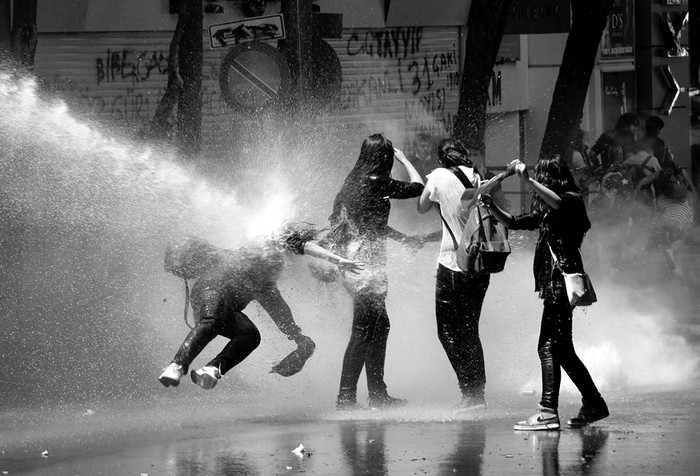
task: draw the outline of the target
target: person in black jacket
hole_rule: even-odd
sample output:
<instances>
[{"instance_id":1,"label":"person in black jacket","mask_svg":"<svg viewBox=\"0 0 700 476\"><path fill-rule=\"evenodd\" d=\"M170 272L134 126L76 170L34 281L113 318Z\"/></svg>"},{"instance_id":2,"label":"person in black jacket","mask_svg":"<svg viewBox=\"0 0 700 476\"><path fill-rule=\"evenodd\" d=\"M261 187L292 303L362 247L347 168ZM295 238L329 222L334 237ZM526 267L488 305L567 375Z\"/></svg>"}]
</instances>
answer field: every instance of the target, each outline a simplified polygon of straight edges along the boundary
<instances>
[{"instance_id":1,"label":"person in black jacket","mask_svg":"<svg viewBox=\"0 0 700 476\"><path fill-rule=\"evenodd\" d=\"M535 178L530 176L524 164L519 164L516 168L524 183L532 189L532 204L530 213L512 216L495 205L488 195L482 196L482 201L504 225L511 229L539 230L533 266L535 281L535 290L544 303L538 347L542 371L542 398L536 414L514 426L515 430L554 430L560 427L558 408L562 367L581 393L583 405L577 417L570 419L568 425L572 427L580 427L609 416L608 409L587 369L575 352L572 336L572 309L567 296L563 273L583 273L583 264L580 249L584 236L591 226L583 201L569 168L559 157L540 159L535 169Z\"/></svg>"},{"instance_id":2,"label":"person in black jacket","mask_svg":"<svg viewBox=\"0 0 700 476\"><path fill-rule=\"evenodd\" d=\"M347 176L341 189L334 200L333 210L330 217L331 231L322 241L331 243L330 250L365 264L365 268L357 274L343 273L342 282L353 298L353 313L352 334L344 355L339 394L336 403L337 409L351 409L357 407L357 385L363 366L366 371L370 407L382 407L406 404L405 400L389 396L384 379L385 354L390 325L385 302L387 293L386 264L386 238L400 236L403 241L406 237L389 227L390 199L406 199L420 196L424 186L420 175L401 151L394 148L390 140L380 134L374 134L364 140L356 164ZM390 176L395 159L408 171L410 182L395 180Z\"/></svg>"},{"instance_id":3,"label":"person in black jacket","mask_svg":"<svg viewBox=\"0 0 700 476\"><path fill-rule=\"evenodd\" d=\"M158 379L165 387L178 386L181 378L197 355L218 335L231 339L221 352L203 367L190 373L193 382L205 389L212 389L226 372L244 360L260 344L260 335L256 326L243 312L250 302L257 301L287 337L297 343L297 348L271 370L286 377L298 373L315 349L314 341L301 333L301 328L296 325L291 310L277 287L277 281L285 265L283 251L313 256L332 262L342 270L357 272L363 267L360 263L340 257L311 242L318 232L311 226L292 224L266 240L248 243L231 250L220 249L199 238L189 238L175 246L168 246L165 258L165 269L179 277L196 280L190 295L195 324L169 364Z\"/></svg>"}]
</instances>

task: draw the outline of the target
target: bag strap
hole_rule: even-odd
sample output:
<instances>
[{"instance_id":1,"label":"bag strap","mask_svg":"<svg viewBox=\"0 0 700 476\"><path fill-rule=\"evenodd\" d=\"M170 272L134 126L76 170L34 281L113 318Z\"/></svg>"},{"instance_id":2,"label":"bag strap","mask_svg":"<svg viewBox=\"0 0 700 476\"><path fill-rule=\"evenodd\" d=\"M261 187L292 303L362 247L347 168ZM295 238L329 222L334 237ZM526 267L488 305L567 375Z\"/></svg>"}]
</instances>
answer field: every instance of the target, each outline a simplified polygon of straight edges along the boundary
<instances>
[{"instance_id":1,"label":"bag strap","mask_svg":"<svg viewBox=\"0 0 700 476\"><path fill-rule=\"evenodd\" d=\"M452 231L449 225L446 221L441 212L441 209L439 203L436 203L436 206L441 219L448 231L453 241L453 244L456 251L458 247L458 243L453 232Z\"/></svg>"},{"instance_id":2,"label":"bag strap","mask_svg":"<svg viewBox=\"0 0 700 476\"><path fill-rule=\"evenodd\" d=\"M458 166L455 166L448 169L460 180L460 181L465 187L466 189L475 188L473 184L464 173Z\"/></svg>"}]
</instances>

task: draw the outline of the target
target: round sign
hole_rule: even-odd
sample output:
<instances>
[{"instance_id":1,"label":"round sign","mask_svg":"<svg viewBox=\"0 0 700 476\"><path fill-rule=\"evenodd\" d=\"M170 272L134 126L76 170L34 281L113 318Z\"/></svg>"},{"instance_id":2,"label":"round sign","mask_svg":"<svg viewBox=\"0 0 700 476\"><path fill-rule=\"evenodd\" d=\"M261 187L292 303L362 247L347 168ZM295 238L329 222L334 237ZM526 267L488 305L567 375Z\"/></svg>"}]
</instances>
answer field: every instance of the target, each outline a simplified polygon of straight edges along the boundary
<instances>
[{"instance_id":1,"label":"round sign","mask_svg":"<svg viewBox=\"0 0 700 476\"><path fill-rule=\"evenodd\" d=\"M222 61L220 77L220 85L223 97L231 107L239 107L249 110L258 110L275 103L286 96L290 85L290 74L288 64L283 54L268 44L260 42L250 42L233 47Z\"/></svg>"}]
</instances>

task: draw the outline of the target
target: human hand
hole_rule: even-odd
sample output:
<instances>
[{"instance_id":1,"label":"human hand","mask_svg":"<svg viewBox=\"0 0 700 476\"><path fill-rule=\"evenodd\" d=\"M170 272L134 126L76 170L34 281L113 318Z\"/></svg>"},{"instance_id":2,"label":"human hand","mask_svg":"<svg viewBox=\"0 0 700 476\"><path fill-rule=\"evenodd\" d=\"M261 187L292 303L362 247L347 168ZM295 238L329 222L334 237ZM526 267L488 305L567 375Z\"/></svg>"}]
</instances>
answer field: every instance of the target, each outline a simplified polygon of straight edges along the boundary
<instances>
[{"instance_id":1,"label":"human hand","mask_svg":"<svg viewBox=\"0 0 700 476\"><path fill-rule=\"evenodd\" d=\"M358 261L350 260L343 258L337 263L338 268L342 271L348 271L355 274L359 273L359 271L363 269L365 265L364 263Z\"/></svg>"},{"instance_id":2,"label":"human hand","mask_svg":"<svg viewBox=\"0 0 700 476\"><path fill-rule=\"evenodd\" d=\"M402 163L408 160L405 155L400 149L396 148L394 148L395 155L394 153L394 155L395 159Z\"/></svg>"},{"instance_id":3,"label":"human hand","mask_svg":"<svg viewBox=\"0 0 700 476\"><path fill-rule=\"evenodd\" d=\"M492 197L488 194L482 194L480 197L481 203L488 208L490 208L494 203Z\"/></svg>"},{"instance_id":4,"label":"human hand","mask_svg":"<svg viewBox=\"0 0 700 476\"><path fill-rule=\"evenodd\" d=\"M515 174L517 171L517 167L521 162L517 159L515 159L508 164L506 168L506 176L510 176Z\"/></svg>"}]
</instances>

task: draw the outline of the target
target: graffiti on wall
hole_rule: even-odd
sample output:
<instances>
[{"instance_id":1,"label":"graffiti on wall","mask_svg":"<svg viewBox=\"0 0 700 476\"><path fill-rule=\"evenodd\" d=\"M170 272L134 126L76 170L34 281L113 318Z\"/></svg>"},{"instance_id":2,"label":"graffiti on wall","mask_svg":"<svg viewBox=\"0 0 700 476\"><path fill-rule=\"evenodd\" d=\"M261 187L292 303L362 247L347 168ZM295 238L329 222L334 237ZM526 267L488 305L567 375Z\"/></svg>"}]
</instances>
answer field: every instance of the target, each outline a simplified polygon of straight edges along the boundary
<instances>
[{"instance_id":1,"label":"graffiti on wall","mask_svg":"<svg viewBox=\"0 0 700 476\"><path fill-rule=\"evenodd\" d=\"M82 110L116 125L136 129L148 127L160 100L164 93L168 75L168 59L167 50L138 51L126 48L106 49L104 54L92 60L93 67L88 75L81 69L75 77L65 74L54 74L50 76L40 76L40 83L43 90L61 95ZM204 114L214 114L214 112L227 111L228 107L217 89L206 85L213 81L219 82L219 62L213 61L204 63L202 97Z\"/></svg>"},{"instance_id":2,"label":"graffiti on wall","mask_svg":"<svg viewBox=\"0 0 700 476\"><path fill-rule=\"evenodd\" d=\"M457 48L454 43L448 49L438 50L429 47L423 27L408 27L351 32L344 42L344 52L349 62L370 61L370 73L363 75L347 74L354 69L348 66L344 72L339 106L348 114L371 114L384 106L393 107L398 103L402 105L403 114L401 128L407 134L402 148L411 153L418 136L440 138L452 135L459 92L460 75Z\"/></svg>"}]
</instances>

